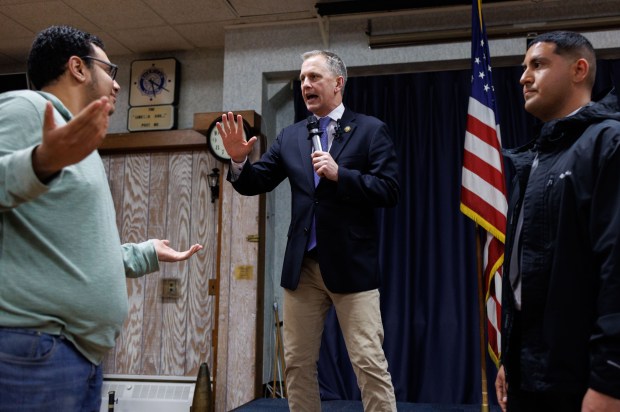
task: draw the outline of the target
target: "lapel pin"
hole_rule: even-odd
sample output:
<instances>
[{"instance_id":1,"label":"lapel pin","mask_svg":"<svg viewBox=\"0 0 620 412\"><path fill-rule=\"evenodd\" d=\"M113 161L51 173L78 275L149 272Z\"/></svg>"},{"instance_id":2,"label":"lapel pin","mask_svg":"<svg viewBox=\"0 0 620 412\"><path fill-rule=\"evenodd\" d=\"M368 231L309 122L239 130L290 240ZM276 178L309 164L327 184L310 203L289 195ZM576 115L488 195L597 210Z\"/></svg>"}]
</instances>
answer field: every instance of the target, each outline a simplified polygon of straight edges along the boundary
<instances>
[{"instance_id":1,"label":"lapel pin","mask_svg":"<svg viewBox=\"0 0 620 412\"><path fill-rule=\"evenodd\" d=\"M350 126L345 126L344 131L346 133L350 132L351 128Z\"/></svg>"}]
</instances>

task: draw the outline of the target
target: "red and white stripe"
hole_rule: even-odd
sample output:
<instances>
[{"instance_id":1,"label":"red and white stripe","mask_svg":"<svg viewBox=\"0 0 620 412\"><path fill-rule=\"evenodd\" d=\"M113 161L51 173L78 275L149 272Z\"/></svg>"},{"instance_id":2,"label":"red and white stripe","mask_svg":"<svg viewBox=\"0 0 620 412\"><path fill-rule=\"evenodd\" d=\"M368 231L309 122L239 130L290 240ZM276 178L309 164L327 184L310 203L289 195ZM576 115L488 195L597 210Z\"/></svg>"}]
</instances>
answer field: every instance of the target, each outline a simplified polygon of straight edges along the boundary
<instances>
[{"instance_id":1,"label":"red and white stripe","mask_svg":"<svg viewBox=\"0 0 620 412\"><path fill-rule=\"evenodd\" d=\"M483 271L485 283L485 297L487 317L488 349L492 358L497 365L499 361L501 345L501 301L502 267L504 256L507 204L499 127L495 122L495 114L492 109L470 97L469 103L462 175L461 202L461 211L487 231L487 236L483 252Z\"/></svg>"}]
</instances>

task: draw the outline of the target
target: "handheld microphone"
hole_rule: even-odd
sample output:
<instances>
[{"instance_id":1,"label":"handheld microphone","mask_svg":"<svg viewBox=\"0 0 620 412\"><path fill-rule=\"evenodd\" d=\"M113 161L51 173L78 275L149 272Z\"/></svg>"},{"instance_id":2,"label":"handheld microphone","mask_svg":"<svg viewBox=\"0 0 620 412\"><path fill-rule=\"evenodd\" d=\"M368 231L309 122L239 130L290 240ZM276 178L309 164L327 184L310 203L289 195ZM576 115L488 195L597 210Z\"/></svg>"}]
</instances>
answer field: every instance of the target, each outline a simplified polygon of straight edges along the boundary
<instances>
[{"instance_id":1,"label":"handheld microphone","mask_svg":"<svg viewBox=\"0 0 620 412\"><path fill-rule=\"evenodd\" d=\"M309 134L308 138L312 140L314 151L323 151L320 140L321 132L319 128L319 124L315 116L309 116L307 120L307 127Z\"/></svg>"}]
</instances>

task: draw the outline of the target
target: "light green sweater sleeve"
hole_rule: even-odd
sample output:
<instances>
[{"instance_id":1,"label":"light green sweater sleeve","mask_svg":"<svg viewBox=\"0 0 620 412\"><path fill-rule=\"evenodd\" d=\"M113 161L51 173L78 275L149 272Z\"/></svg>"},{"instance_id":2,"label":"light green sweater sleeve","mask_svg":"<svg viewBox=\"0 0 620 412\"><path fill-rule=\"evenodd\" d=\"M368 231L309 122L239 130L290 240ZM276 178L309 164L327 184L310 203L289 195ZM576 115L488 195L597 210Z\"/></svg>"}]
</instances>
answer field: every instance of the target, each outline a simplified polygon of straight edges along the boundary
<instances>
[{"instance_id":1,"label":"light green sweater sleeve","mask_svg":"<svg viewBox=\"0 0 620 412\"><path fill-rule=\"evenodd\" d=\"M153 242L151 240L137 244L133 243L122 244L122 248L125 270L125 275L130 278L136 278L153 272L159 270L159 263Z\"/></svg>"},{"instance_id":2,"label":"light green sweater sleeve","mask_svg":"<svg viewBox=\"0 0 620 412\"><path fill-rule=\"evenodd\" d=\"M54 185L58 179L54 179L49 186L41 183L35 174L32 165L32 153L35 147L40 143L42 132L42 121L41 105L36 105L32 100L18 94L12 98L0 99L0 212L6 211L34 199L48 191L50 186ZM27 122L16 122L11 120L19 117L22 113L30 113L34 116ZM57 122L64 123L63 119L58 115ZM43 102L44 98L36 96Z\"/></svg>"},{"instance_id":3,"label":"light green sweater sleeve","mask_svg":"<svg viewBox=\"0 0 620 412\"><path fill-rule=\"evenodd\" d=\"M157 270L159 265L153 241L121 245L113 202L104 167L99 154L95 151L78 163L64 168L60 175L46 185L39 182L32 168L32 150L41 142L43 114L47 100L53 102L56 124L60 126L72 117L58 99L51 95L29 91L0 94L0 286L0 327L26 328L66 336L86 358L96 364L100 363L107 351L113 347L128 311L126 277L138 277Z\"/></svg>"}]
</instances>

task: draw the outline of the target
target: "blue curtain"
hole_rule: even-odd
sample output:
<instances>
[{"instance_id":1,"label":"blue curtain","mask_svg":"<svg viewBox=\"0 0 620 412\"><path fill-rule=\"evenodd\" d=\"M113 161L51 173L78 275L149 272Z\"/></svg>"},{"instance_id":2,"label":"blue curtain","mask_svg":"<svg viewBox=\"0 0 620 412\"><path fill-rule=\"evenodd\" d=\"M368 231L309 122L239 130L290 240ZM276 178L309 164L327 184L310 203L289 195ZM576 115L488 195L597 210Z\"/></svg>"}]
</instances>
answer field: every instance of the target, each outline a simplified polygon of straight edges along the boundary
<instances>
[{"instance_id":1,"label":"blue curtain","mask_svg":"<svg viewBox=\"0 0 620 412\"><path fill-rule=\"evenodd\" d=\"M469 404L481 403L480 347L477 280L475 225L459 211L462 158L470 84L470 70L451 71L349 78L345 89L344 103L349 109L382 119L389 127L396 149L399 162L401 197L397 207L379 211L382 272L381 304L385 333L384 347L398 402ZM506 67L493 70L503 148L519 147L532 139L536 120L524 111L520 80L522 67ZM334 311L332 309L325 325L319 363L319 379L322 399L361 399ZM600 61L594 96L599 97L614 84L620 84L620 61ZM309 116L300 93L300 82L294 85L296 122ZM488 388L490 403L496 404L494 391L495 367L487 355Z\"/></svg>"}]
</instances>

